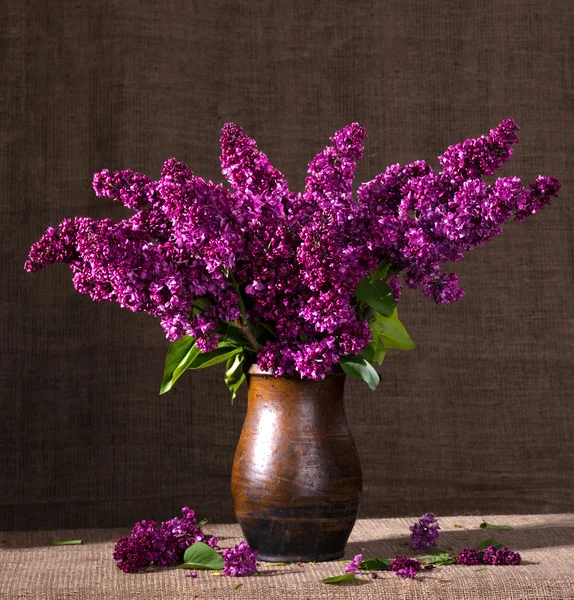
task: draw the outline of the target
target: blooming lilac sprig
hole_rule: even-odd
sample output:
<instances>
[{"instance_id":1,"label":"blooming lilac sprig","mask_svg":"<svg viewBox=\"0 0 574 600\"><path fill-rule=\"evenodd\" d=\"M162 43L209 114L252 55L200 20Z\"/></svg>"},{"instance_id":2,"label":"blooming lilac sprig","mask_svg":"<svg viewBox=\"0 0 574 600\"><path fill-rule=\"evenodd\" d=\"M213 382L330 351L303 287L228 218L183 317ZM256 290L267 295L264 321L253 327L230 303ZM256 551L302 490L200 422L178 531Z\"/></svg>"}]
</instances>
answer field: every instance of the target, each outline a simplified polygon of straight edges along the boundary
<instances>
[{"instance_id":1,"label":"blooming lilac sprig","mask_svg":"<svg viewBox=\"0 0 574 600\"><path fill-rule=\"evenodd\" d=\"M395 572L399 577L414 579L422 567L421 562L415 559L411 559L405 556L398 557L388 565L388 569Z\"/></svg>"},{"instance_id":2,"label":"blooming lilac sprig","mask_svg":"<svg viewBox=\"0 0 574 600\"><path fill-rule=\"evenodd\" d=\"M432 546L436 546L436 541L439 535L440 525L436 517L433 513L425 513L419 520L419 521L409 528L411 532L411 540L413 548L418 549L427 549Z\"/></svg>"},{"instance_id":3,"label":"blooming lilac sprig","mask_svg":"<svg viewBox=\"0 0 574 600\"><path fill-rule=\"evenodd\" d=\"M256 572L258 565L256 561L258 552L250 548L246 541L243 541L231 548L225 549L222 554L225 564L223 571L224 575L235 577L251 575Z\"/></svg>"},{"instance_id":4,"label":"blooming lilac sprig","mask_svg":"<svg viewBox=\"0 0 574 600\"><path fill-rule=\"evenodd\" d=\"M183 518L176 517L160 524L155 521L141 521L135 524L131 534L118 539L114 548L113 557L120 569L128 573L134 573L148 566L169 566L181 562L185 550L195 542L203 542L216 549L218 542L217 537L205 535L197 521L195 512L187 507L182 508Z\"/></svg>"},{"instance_id":5,"label":"blooming lilac sprig","mask_svg":"<svg viewBox=\"0 0 574 600\"><path fill-rule=\"evenodd\" d=\"M472 565L486 564L489 565L521 565L521 557L519 553L511 551L507 547L499 548L495 546L489 546L483 550L477 550L470 548L463 549L457 556L456 560L457 564Z\"/></svg>"}]
</instances>

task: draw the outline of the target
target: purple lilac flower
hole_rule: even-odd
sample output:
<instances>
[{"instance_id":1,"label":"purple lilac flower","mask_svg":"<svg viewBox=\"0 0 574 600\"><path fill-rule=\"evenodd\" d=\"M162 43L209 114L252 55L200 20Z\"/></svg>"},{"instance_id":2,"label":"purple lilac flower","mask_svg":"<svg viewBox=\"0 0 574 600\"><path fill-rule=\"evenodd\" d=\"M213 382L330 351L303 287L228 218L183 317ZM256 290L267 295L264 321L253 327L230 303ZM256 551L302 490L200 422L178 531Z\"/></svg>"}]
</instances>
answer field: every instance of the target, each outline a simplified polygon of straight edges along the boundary
<instances>
[{"instance_id":1,"label":"purple lilac flower","mask_svg":"<svg viewBox=\"0 0 574 600\"><path fill-rule=\"evenodd\" d=\"M217 538L213 537L207 539L197 522L195 512L185 506L182 510L183 518L176 517L160 524L155 521L142 521L135 524L130 536L125 536L119 539L116 543L113 556L121 570L132 573L150 565L170 566L182 560L185 550L197 541L205 542L213 547L217 547Z\"/></svg>"},{"instance_id":2,"label":"purple lilac flower","mask_svg":"<svg viewBox=\"0 0 574 600\"><path fill-rule=\"evenodd\" d=\"M187 577L196 578L197 578L197 572L193 571L192 571L186 575Z\"/></svg>"},{"instance_id":3,"label":"purple lilac flower","mask_svg":"<svg viewBox=\"0 0 574 600\"><path fill-rule=\"evenodd\" d=\"M388 565L388 569L395 572L400 577L414 579L419 571L421 570L422 565L418 560L409 558L405 556L400 556Z\"/></svg>"},{"instance_id":4,"label":"purple lilac flower","mask_svg":"<svg viewBox=\"0 0 574 600\"><path fill-rule=\"evenodd\" d=\"M375 572L374 572L371 574L371 578L374 579L378 579L379 577L377 573Z\"/></svg>"},{"instance_id":5,"label":"purple lilac flower","mask_svg":"<svg viewBox=\"0 0 574 600\"><path fill-rule=\"evenodd\" d=\"M361 570L359 569L359 565L362 561L362 554L357 554L359 555L355 555L354 559L347 565L345 569L345 573L353 573L362 574Z\"/></svg>"},{"instance_id":6,"label":"purple lilac flower","mask_svg":"<svg viewBox=\"0 0 574 600\"><path fill-rule=\"evenodd\" d=\"M414 549L427 549L432 546L436 546L436 541L439 535L440 526L435 515L431 513L425 513L419 520L419 521L409 528L411 532L411 541Z\"/></svg>"},{"instance_id":7,"label":"purple lilac flower","mask_svg":"<svg viewBox=\"0 0 574 600\"><path fill-rule=\"evenodd\" d=\"M483 564L484 552L470 548L464 548L457 556L456 560L457 564L470 565L470 566L475 565Z\"/></svg>"},{"instance_id":8,"label":"purple lilac flower","mask_svg":"<svg viewBox=\"0 0 574 600\"><path fill-rule=\"evenodd\" d=\"M203 353L217 348L223 328L244 318L253 326L262 323L277 333L262 340L250 359L276 376L296 374L308 379L322 379L347 355L357 356L372 339L368 319L358 313L354 293L358 283L383 261L388 262L393 275L388 284L399 302L403 283L442 304L458 301L465 295L455 272L443 272L443 264L462 260L465 253L491 240L512 217L519 222L545 208L558 194L561 185L553 176L541 176L525 187L517 176L500 178L490 185L483 180L511 158L519 127L509 118L485 135L450 146L439 158L442 170L435 172L425 161L392 165L353 194L353 181L358 159L362 159L366 132L358 123L351 123L331 136L329 145L310 161L304 192L290 192L287 181L248 135L235 123L224 124L221 139L221 168L232 189L199 178L186 164L172 157L164 163L159 180L128 170L110 172L107 168L94 175L93 188L97 195L118 202L135 212L120 222L79 217L63 220L58 227L51 227L32 247L24 268L32 273L56 261L70 266L75 289L97 301L113 301L130 310L158 318L170 342L190 335ZM208 310L195 310L200 298Z\"/></svg>"},{"instance_id":9,"label":"purple lilac flower","mask_svg":"<svg viewBox=\"0 0 574 600\"><path fill-rule=\"evenodd\" d=\"M463 549L458 555L456 560L457 564L472 565L486 564L493 565L520 565L521 561L521 557L519 553L511 551L506 547L498 549L494 546L490 546L483 550L477 550L470 548Z\"/></svg>"},{"instance_id":10,"label":"purple lilac flower","mask_svg":"<svg viewBox=\"0 0 574 600\"><path fill-rule=\"evenodd\" d=\"M235 545L233 549L229 548L225 549L222 555L224 559L225 563L223 570L224 575L235 577L251 575L256 572L258 565L256 559L258 552L251 549L245 540L239 544Z\"/></svg>"},{"instance_id":11,"label":"purple lilac flower","mask_svg":"<svg viewBox=\"0 0 574 600\"><path fill-rule=\"evenodd\" d=\"M489 546L484 551L483 563L493 565L520 565L521 561L521 557L519 553L512 551L505 547L498 549L494 546Z\"/></svg>"}]
</instances>

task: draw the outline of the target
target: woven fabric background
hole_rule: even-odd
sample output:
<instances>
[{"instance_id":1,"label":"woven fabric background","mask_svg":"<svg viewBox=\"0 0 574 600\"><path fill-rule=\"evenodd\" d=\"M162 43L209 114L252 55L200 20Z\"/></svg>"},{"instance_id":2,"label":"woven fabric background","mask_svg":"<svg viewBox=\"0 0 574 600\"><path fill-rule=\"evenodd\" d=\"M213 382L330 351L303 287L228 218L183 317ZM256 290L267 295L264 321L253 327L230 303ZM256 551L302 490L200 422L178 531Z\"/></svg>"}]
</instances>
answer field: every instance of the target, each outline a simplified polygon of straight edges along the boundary
<instances>
[{"instance_id":1,"label":"woven fabric background","mask_svg":"<svg viewBox=\"0 0 574 600\"><path fill-rule=\"evenodd\" d=\"M369 180L391 163L436 158L449 144L480 135L511 115L523 128L514 159L499 172L532 180L539 174L554 174L564 183L560 199L549 209L520 225L510 223L504 234L457 265L468 296L457 305L437 306L418 292L405 292L400 315L419 347L413 353L390 352L383 367L383 383L374 394L356 380L347 387L347 409L362 460L365 484L362 516L409 515L433 510L439 514L561 512L574 506L573 316L572 158L574 154L573 59L574 4L568 0L477 0L473 2L302 0L279 2L232 0L143 2L139 0L29 0L1 4L1 109L0 166L1 238L0 529L124 526L142 518L167 518L187 504L212 521L231 521L230 469L245 410L245 390L232 408L219 368L192 374L166 396L157 396L167 343L157 322L107 304L96 305L73 291L68 270L59 265L33 276L22 271L28 248L50 226L73 214L120 219L127 214L122 207L95 197L90 186L94 170L130 168L157 176L164 160L175 155L204 177L222 182L218 159L220 127L229 120L243 126L297 190L303 187L307 163L337 129L354 120L368 128L365 156L357 172L357 182Z\"/></svg>"}]
</instances>

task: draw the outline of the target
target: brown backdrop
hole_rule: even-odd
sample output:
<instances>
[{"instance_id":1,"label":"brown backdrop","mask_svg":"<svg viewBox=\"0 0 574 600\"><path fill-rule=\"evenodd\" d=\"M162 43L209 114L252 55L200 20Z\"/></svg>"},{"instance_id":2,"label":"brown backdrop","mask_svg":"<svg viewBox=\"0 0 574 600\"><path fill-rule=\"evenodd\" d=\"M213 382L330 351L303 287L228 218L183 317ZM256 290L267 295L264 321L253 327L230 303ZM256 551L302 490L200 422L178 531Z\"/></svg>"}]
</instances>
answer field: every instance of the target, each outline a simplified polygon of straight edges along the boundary
<instances>
[{"instance_id":1,"label":"brown backdrop","mask_svg":"<svg viewBox=\"0 0 574 600\"><path fill-rule=\"evenodd\" d=\"M187 503L212 521L234 519L229 490L230 468L245 409L245 392L232 408L219 369L187 375L175 391L161 398L157 395L167 343L157 322L107 304L96 305L73 291L68 270L57 266L31 277L22 270L28 247L51 224L71 215L123 218L123 208L95 197L89 184L95 170L131 168L157 176L163 160L173 155L188 162L197 173L220 182L218 137L222 124L230 119L245 127L297 190L302 188L307 163L335 130L356 119L369 133L357 181L369 180L391 163L434 158L450 144L483 133L510 115L523 127L515 158L501 172L531 180L540 173L557 175L564 184L561 199L550 209L519 226L511 223L505 234L458 265L468 296L458 305L437 307L419 292L406 293L400 314L420 348L411 353L390 353L384 365L382 386L373 394L357 381L347 386L347 407L365 470L364 516L498 512L551 512L572 509L574 467L572 381L572 333L573 251L571 206L573 138L572 40L574 5L568 0L479 0L472 2L301 0L282 3L233 0L143 2L139 0L77 1L34 0L2 4L2 105L1 174L2 230L0 528L29 528L126 525L140 518L166 518Z\"/></svg>"}]
</instances>

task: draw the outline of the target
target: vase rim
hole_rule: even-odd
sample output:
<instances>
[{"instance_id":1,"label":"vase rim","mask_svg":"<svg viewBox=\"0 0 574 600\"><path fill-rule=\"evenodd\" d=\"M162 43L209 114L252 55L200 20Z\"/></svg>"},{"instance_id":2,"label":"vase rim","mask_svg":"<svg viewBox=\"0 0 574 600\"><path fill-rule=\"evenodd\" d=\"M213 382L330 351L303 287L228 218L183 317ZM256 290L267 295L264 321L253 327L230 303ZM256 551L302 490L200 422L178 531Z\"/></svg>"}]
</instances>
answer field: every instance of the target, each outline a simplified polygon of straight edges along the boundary
<instances>
[{"instance_id":1,"label":"vase rim","mask_svg":"<svg viewBox=\"0 0 574 600\"><path fill-rule=\"evenodd\" d=\"M279 378L273 375L272 371L261 370L257 363L253 363L248 370L248 375L253 376L259 376L268 377ZM325 378L338 377L345 377L345 373L341 372L342 373L331 371L325 375ZM303 379L297 375L298 376L281 376L280 378L289 379ZM314 381L309 379L306 381Z\"/></svg>"}]
</instances>

